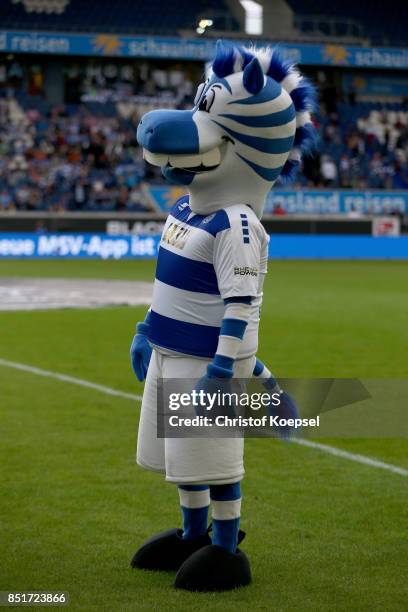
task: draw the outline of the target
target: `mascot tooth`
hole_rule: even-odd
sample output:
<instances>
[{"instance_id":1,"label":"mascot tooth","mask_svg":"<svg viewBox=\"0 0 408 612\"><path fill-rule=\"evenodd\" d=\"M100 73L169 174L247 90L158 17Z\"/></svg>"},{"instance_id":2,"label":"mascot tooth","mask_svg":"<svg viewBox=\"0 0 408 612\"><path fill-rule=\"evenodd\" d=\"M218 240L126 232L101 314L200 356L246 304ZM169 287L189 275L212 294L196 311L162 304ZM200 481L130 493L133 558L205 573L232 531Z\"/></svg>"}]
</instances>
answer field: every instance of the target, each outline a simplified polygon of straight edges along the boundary
<instances>
[{"instance_id":1,"label":"mascot tooth","mask_svg":"<svg viewBox=\"0 0 408 612\"><path fill-rule=\"evenodd\" d=\"M183 525L181 529L173 529L152 537L134 555L131 567L156 570L177 571L175 587L195 591L227 590L248 584L252 578L248 558L238 546L245 534L240 531L241 483L244 474L243 439L192 438L158 439L157 434L157 385L159 379L185 378L198 380L197 389L214 389L214 380L258 376L269 390L279 389L271 373L256 357L263 280L267 271L268 237L260 221L267 194L279 176L290 176L299 164L302 155L313 145L314 133L310 115L315 99L313 88L294 66L283 60L278 50L226 46L219 42L209 78L199 86L193 110L158 110L147 113L140 122L137 137L148 162L162 167L162 173L170 182L185 186L188 194L175 203L168 216L160 243L152 303L144 322L138 324L131 350L132 366L139 380L146 379L138 434L137 463L145 469L163 473L167 481L178 486ZM289 416L297 412L290 397L282 391L283 408ZM208 512L211 505L212 533L208 527Z\"/></svg>"}]
</instances>

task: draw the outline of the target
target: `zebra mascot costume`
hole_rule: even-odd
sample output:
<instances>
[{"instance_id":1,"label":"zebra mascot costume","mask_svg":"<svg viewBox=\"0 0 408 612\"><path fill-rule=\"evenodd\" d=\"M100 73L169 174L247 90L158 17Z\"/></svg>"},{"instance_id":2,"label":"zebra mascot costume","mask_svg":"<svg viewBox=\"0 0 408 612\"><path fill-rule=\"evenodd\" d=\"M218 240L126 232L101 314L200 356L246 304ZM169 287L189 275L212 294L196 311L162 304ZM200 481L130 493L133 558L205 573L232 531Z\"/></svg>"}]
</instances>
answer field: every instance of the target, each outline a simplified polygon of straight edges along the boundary
<instances>
[{"instance_id":1,"label":"zebra mascot costume","mask_svg":"<svg viewBox=\"0 0 408 612\"><path fill-rule=\"evenodd\" d=\"M314 89L292 64L284 61L278 49L227 46L219 41L208 80L199 85L193 110L155 110L144 115L136 133L147 161L162 168L163 175L173 183L186 186L187 195L175 203L168 216L160 243L152 303L144 322L138 324L131 350L132 366L139 380L146 379L138 435L137 462L143 468L163 473L167 481L178 486L183 523L181 529L172 529L151 538L134 555L131 567L176 572L175 587L195 591L214 591L231 589L248 584L252 578L248 558L238 547L245 534L239 529L241 499L240 482L244 475L242 438L157 438L157 383L159 379L181 378L198 380L197 389L214 389L214 380L258 376L268 390L278 389L277 384L270 372L256 357L263 280L267 270L268 237L260 221L267 194L279 176L290 176L313 143L314 133L310 113L314 104ZM293 414L295 407L289 395L280 392L285 413ZM208 512L211 505L212 523L208 528Z\"/></svg>"}]
</instances>

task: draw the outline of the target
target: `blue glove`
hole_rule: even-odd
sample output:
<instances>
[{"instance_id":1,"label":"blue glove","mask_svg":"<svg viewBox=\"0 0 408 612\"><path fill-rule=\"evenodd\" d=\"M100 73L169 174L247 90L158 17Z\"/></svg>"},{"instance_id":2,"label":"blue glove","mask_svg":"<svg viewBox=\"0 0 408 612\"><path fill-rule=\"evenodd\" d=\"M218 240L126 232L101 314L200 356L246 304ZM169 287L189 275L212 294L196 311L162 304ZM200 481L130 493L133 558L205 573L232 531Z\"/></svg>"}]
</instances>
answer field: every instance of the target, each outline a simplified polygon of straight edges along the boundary
<instances>
[{"instance_id":1,"label":"blue glove","mask_svg":"<svg viewBox=\"0 0 408 612\"><path fill-rule=\"evenodd\" d=\"M136 327L137 333L134 337L131 345L130 352L131 362L133 370L137 378L141 382L145 380L152 352L152 349L147 336L149 325L145 323L138 323Z\"/></svg>"},{"instance_id":2,"label":"blue glove","mask_svg":"<svg viewBox=\"0 0 408 612\"><path fill-rule=\"evenodd\" d=\"M263 383L266 389L274 393L279 392L280 397L280 401L279 405L275 405L271 402L268 408L268 412L270 416L277 416L278 418L291 419L300 418L297 406L294 400L287 392L281 391L275 378L272 376ZM289 438L294 430L288 426L281 426L277 427L279 435L283 438Z\"/></svg>"},{"instance_id":3,"label":"blue glove","mask_svg":"<svg viewBox=\"0 0 408 612\"><path fill-rule=\"evenodd\" d=\"M231 381L233 374L233 370L215 365L212 363L207 366L207 374L200 378L195 386L194 390L198 392L203 391L207 394L227 393L231 393ZM229 416L235 416L235 412L232 407L226 406L220 406L216 402L211 410L207 410L208 402L200 405L196 409L196 413L199 415L210 415L215 416L218 414L225 414Z\"/></svg>"}]
</instances>

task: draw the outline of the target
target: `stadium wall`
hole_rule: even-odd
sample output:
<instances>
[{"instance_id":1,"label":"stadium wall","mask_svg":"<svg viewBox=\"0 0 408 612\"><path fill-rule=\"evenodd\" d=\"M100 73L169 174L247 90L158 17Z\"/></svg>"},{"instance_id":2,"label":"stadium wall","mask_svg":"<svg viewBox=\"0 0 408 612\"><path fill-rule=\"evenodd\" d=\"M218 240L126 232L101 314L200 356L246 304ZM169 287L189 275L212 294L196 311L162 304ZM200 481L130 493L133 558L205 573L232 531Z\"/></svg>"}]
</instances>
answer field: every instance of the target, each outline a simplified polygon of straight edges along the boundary
<instances>
[{"instance_id":1,"label":"stadium wall","mask_svg":"<svg viewBox=\"0 0 408 612\"><path fill-rule=\"evenodd\" d=\"M366 191L318 189L273 189L268 193L265 209L265 213L272 213L277 205L287 214L337 214L346 215L351 213L366 214L382 214L395 213L408 214L408 191L366 190ZM166 185L145 184L144 188L146 196L154 209L159 212L167 212L174 202L185 193L185 189Z\"/></svg>"},{"instance_id":2,"label":"stadium wall","mask_svg":"<svg viewBox=\"0 0 408 612\"><path fill-rule=\"evenodd\" d=\"M408 259L408 236L400 235L405 228L408 212L408 195L404 192L362 192L318 190L273 190L268 199L266 210L276 212L264 214L263 224L271 237L269 255L271 259ZM181 195L174 187L149 185L147 189L154 213L102 212L74 212L52 213L46 211L30 212L0 213L0 258L92 258L96 259L155 258L164 221L171 204Z\"/></svg>"},{"instance_id":3,"label":"stadium wall","mask_svg":"<svg viewBox=\"0 0 408 612\"><path fill-rule=\"evenodd\" d=\"M0 259L47 259L51 258L74 259L151 259L156 258L160 236L136 235L111 236L106 234L79 233L71 234L46 234L24 233L11 234L3 233L0 237ZM370 236L285 234L287 235L273 235L270 240L269 255L270 259L355 259L362 260L377 259L408 260L408 237L374 237Z\"/></svg>"}]
</instances>

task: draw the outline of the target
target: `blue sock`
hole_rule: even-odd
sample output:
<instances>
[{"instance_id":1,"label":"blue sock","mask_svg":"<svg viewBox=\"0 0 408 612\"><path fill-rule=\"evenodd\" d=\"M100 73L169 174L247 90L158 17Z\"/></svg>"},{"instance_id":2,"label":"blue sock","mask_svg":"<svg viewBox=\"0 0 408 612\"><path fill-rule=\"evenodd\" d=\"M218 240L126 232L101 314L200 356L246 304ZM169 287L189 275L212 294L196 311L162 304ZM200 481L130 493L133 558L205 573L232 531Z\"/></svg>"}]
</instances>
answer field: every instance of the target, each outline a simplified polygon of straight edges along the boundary
<instances>
[{"instance_id":1,"label":"blue sock","mask_svg":"<svg viewBox=\"0 0 408 612\"><path fill-rule=\"evenodd\" d=\"M183 539L195 539L206 533L208 521L208 511L210 502L209 489L208 485L178 485L183 521Z\"/></svg>"},{"instance_id":2,"label":"blue sock","mask_svg":"<svg viewBox=\"0 0 408 612\"><path fill-rule=\"evenodd\" d=\"M237 546L240 521L241 493L239 481L238 483L223 485L210 485L210 493L212 508L212 543L220 546L228 550L233 553L235 553Z\"/></svg>"}]
</instances>

